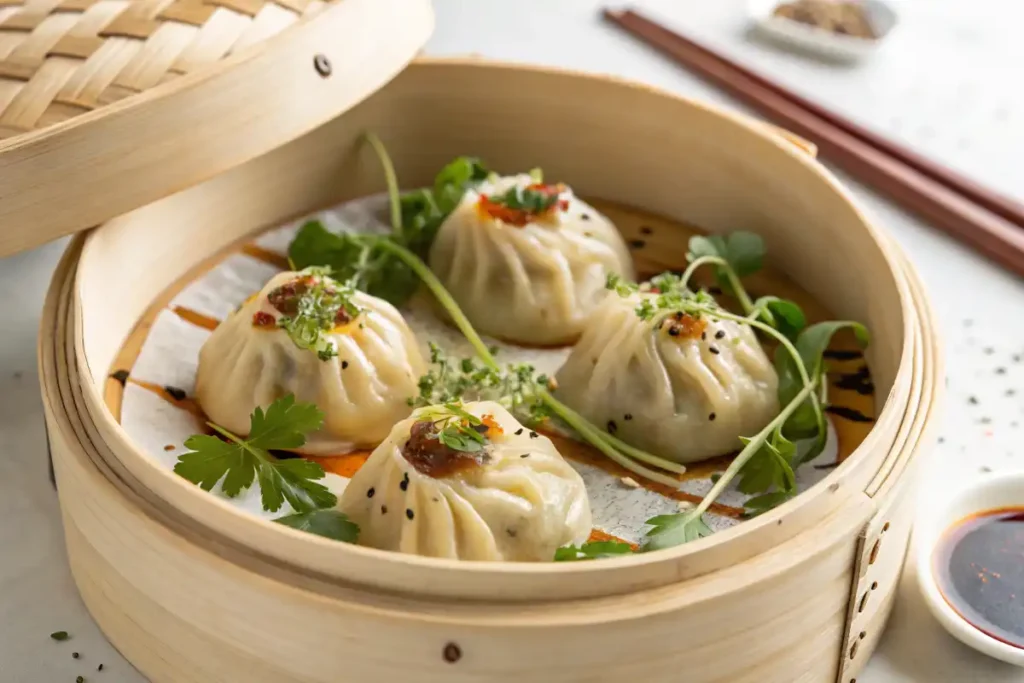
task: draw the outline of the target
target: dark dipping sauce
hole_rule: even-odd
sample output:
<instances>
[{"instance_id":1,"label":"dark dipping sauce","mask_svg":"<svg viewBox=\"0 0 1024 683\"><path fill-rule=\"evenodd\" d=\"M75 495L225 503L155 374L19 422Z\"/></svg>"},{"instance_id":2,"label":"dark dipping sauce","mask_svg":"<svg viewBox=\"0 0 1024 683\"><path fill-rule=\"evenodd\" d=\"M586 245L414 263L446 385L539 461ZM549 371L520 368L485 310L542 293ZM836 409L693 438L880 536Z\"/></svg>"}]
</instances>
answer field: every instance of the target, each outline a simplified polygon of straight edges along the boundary
<instances>
[{"instance_id":1,"label":"dark dipping sauce","mask_svg":"<svg viewBox=\"0 0 1024 683\"><path fill-rule=\"evenodd\" d=\"M455 450L442 443L438 438L434 423L428 420L413 423L408 440L401 450L406 460L420 473L433 478L445 478L480 466L485 455L485 450L472 453Z\"/></svg>"},{"instance_id":2,"label":"dark dipping sauce","mask_svg":"<svg viewBox=\"0 0 1024 683\"><path fill-rule=\"evenodd\" d=\"M1024 648L1024 508L1016 507L984 511L960 521L945 532L939 543L934 556L934 565L939 589L946 601L963 619L989 636L1014 647Z\"/></svg>"}]
</instances>

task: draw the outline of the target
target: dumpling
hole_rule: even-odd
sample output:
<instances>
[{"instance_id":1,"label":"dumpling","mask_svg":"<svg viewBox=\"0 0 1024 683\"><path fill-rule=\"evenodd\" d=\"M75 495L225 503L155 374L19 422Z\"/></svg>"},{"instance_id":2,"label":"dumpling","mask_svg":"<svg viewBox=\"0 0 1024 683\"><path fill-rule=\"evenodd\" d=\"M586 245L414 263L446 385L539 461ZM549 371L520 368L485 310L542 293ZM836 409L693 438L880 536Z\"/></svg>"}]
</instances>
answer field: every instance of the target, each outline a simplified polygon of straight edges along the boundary
<instances>
[{"instance_id":1,"label":"dumpling","mask_svg":"<svg viewBox=\"0 0 1024 683\"><path fill-rule=\"evenodd\" d=\"M379 446L353 478L338 505L360 528L360 544L417 555L468 560L551 561L557 548L567 544L585 542L591 530L591 511L582 478L562 457L548 438L524 428L501 404L487 401L463 404L454 411L444 406L423 407L394 427L386 441ZM450 433L453 429L472 430L481 438L471 440L480 449L473 451L453 449L439 438L439 432ZM457 411L473 416L472 424Z\"/></svg>"},{"instance_id":2,"label":"dumpling","mask_svg":"<svg viewBox=\"0 0 1024 683\"><path fill-rule=\"evenodd\" d=\"M594 423L632 445L675 462L688 463L740 449L740 436L753 436L778 414L777 374L750 326L705 315L698 318L676 312L660 321L640 319L635 310L645 297L653 299L658 295L639 292L625 298L611 293L593 316L582 337L557 375L557 397Z\"/></svg>"},{"instance_id":3,"label":"dumpling","mask_svg":"<svg viewBox=\"0 0 1024 683\"><path fill-rule=\"evenodd\" d=\"M314 402L325 414L323 428L310 436L301 451L310 454L337 454L380 444L395 423L411 413L407 400L417 394L417 384L426 367L413 334L398 311L386 301L341 286L315 269L298 272L285 272L276 276L215 329L200 351L195 396L210 420L238 434L248 434L251 412L291 392L300 401ZM296 322L289 330L280 326L282 318Z\"/></svg>"},{"instance_id":4,"label":"dumpling","mask_svg":"<svg viewBox=\"0 0 1024 683\"><path fill-rule=\"evenodd\" d=\"M466 191L457 207L444 221L429 252L429 264L478 331L502 340L537 345L567 344L575 341L605 292L604 287L608 273L633 278L632 259L620 234L609 220L562 185L541 185L526 174L494 179Z\"/></svg>"}]
</instances>

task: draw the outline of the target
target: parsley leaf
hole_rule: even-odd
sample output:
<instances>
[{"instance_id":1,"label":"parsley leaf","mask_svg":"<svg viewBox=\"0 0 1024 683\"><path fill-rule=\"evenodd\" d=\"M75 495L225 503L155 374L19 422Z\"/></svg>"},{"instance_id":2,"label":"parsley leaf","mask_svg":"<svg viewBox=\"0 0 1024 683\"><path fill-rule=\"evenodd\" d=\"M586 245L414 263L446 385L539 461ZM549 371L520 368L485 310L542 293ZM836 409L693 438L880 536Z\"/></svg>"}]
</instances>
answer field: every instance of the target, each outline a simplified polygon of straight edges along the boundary
<instances>
[{"instance_id":1,"label":"parsley leaf","mask_svg":"<svg viewBox=\"0 0 1024 683\"><path fill-rule=\"evenodd\" d=\"M711 535L712 531L705 521L698 508L693 511L674 514L660 515L647 520L646 524L654 527L647 532L643 550L645 552L664 549L696 540Z\"/></svg>"},{"instance_id":2,"label":"parsley leaf","mask_svg":"<svg viewBox=\"0 0 1024 683\"><path fill-rule=\"evenodd\" d=\"M342 512L332 509L322 509L301 513L296 513L278 518L272 521L292 528L339 541L350 543L356 543L358 538L359 526L353 522Z\"/></svg>"},{"instance_id":3,"label":"parsley leaf","mask_svg":"<svg viewBox=\"0 0 1024 683\"><path fill-rule=\"evenodd\" d=\"M286 500L297 513L335 506L337 497L317 481L326 475L320 465L303 459L278 460L268 451L272 449L293 449L304 445L306 433L320 429L324 414L312 403L297 403L290 394L273 402L265 412L259 406L252 412L249 436L244 439L213 423L208 423L210 427L223 436L227 441L208 435L194 435L184 442L189 451L180 456L173 471L209 492L222 479L222 489L228 497L236 497L258 478L260 484L263 509L276 512Z\"/></svg>"},{"instance_id":4,"label":"parsley leaf","mask_svg":"<svg viewBox=\"0 0 1024 683\"><path fill-rule=\"evenodd\" d=\"M748 499L744 504L746 516L753 517L768 511L788 501L796 495L796 491L782 491L780 490L759 495Z\"/></svg>"},{"instance_id":5,"label":"parsley leaf","mask_svg":"<svg viewBox=\"0 0 1024 683\"><path fill-rule=\"evenodd\" d=\"M579 546L571 545L562 547L557 549L553 558L555 562L566 561L574 561L598 559L617 557L633 553L633 548L627 543L615 541L590 541Z\"/></svg>"},{"instance_id":6,"label":"parsley leaf","mask_svg":"<svg viewBox=\"0 0 1024 683\"><path fill-rule=\"evenodd\" d=\"M796 492L796 479L794 469L794 462L796 455L796 446L782 435L781 429L776 429L747 462L740 471L740 477L737 487L740 492L750 494L766 492L774 488L779 491ZM750 439L740 437L745 447L750 443Z\"/></svg>"}]
</instances>

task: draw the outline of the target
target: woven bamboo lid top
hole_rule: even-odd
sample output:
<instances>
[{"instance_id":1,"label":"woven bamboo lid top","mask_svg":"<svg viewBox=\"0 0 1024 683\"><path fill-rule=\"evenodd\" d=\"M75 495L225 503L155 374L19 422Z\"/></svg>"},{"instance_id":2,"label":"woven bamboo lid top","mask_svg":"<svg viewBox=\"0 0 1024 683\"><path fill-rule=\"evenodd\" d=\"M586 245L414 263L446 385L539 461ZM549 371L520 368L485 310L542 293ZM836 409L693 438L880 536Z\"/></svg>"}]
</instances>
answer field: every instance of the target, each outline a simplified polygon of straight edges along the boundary
<instances>
[{"instance_id":1,"label":"woven bamboo lid top","mask_svg":"<svg viewBox=\"0 0 1024 683\"><path fill-rule=\"evenodd\" d=\"M190 185L275 148L345 111L396 75L422 46L433 27L428 0L0 0L0 256L87 228Z\"/></svg>"}]
</instances>

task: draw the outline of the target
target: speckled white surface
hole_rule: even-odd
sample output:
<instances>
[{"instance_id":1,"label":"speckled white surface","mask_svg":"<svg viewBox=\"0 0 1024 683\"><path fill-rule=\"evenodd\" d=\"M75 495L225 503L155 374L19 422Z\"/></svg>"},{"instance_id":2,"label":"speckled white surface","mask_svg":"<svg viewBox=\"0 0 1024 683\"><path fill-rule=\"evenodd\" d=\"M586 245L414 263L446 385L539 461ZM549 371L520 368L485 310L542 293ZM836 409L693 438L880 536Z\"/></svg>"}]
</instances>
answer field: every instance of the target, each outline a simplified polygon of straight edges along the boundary
<instances>
[{"instance_id":1,"label":"speckled white surface","mask_svg":"<svg viewBox=\"0 0 1024 683\"><path fill-rule=\"evenodd\" d=\"M648 0L637 3L794 87L989 184L1024 200L1024 89L1006 86L1020 80L1024 43L1019 38L1024 6L1016 0L904 0L898 3L903 23L877 55L859 67L829 66L746 41L742 0ZM0 262L0 317L4 322L0 342L0 683L72 682L78 674L92 682L139 683L144 680L105 640L80 603L67 569L55 496L47 477L45 438L35 362L36 330L46 286L64 245L59 242ZM972 478L1024 467L1024 450L1018 445L1024 419L1024 353L1024 281L1003 272L850 181L866 208L898 239L920 271L937 308L942 332L947 340L949 388L940 443L929 462L927 496L941 498ZM729 105L728 99L603 24L597 17L598 0L518 0L514 5L476 0L435 0L440 21L427 51L436 54L480 53L495 58L550 64L629 77L693 96ZM929 615L908 574L880 648L857 683L1024 683L1024 671L981 656L947 635ZM73 634L71 642L53 643L47 634L61 628Z\"/></svg>"}]
</instances>

